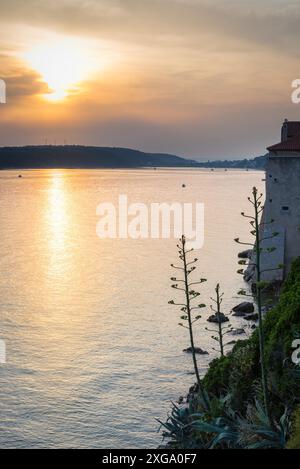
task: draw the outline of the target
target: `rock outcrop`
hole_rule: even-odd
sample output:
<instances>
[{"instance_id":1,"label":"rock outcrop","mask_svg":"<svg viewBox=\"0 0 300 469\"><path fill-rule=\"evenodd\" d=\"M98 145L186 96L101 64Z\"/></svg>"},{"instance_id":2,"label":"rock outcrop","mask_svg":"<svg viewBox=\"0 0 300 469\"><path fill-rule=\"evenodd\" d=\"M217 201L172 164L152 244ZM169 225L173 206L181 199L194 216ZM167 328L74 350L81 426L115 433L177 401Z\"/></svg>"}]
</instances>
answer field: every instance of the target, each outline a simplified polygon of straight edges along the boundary
<instances>
[{"instance_id":1,"label":"rock outcrop","mask_svg":"<svg viewBox=\"0 0 300 469\"><path fill-rule=\"evenodd\" d=\"M242 316L249 313L253 313L254 311L254 307L253 303L249 302L242 302L233 308L232 310L235 314L233 315L238 316Z\"/></svg>"},{"instance_id":2,"label":"rock outcrop","mask_svg":"<svg viewBox=\"0 0 300 469\"><path fill-rule=\"evenodd\" d=\"M197 354L204 355L208 355L208 352L204 350L199 347L195 347L195 353ZM192 353L192 347L189 347L185 349L184 348L183 352L190 353Z\"/></svg>"}]
</instances>

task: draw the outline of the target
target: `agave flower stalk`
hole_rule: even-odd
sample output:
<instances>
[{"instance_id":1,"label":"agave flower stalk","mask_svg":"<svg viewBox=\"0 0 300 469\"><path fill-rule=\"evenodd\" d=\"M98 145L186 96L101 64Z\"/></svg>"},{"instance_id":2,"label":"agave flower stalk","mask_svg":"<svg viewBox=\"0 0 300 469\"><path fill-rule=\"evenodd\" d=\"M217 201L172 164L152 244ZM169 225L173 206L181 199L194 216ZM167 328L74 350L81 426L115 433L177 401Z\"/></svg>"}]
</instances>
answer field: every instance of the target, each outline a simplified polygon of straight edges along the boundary
<instances>
[{"instance_id":1,"label":"agave flower stalk","mask_svg":"<svg viewBox=\"0 0 300 469\"><path fill-rule=\"evenodd\" d=\"M204 308L205 304L199 304L193 307L193 302L198 299L200 293L194 290L194 286L199 285L207 280L203 278L194 282L190 281L190 275L194 272L196 268L194 264L198 261L197 257L190 261L189 261L188 256L194 249L187 250L185 236L182 236L178 245L178 253L182 266L176 266L173 264L170 265L175 269L182 271L183 278L178 279L172 276L171 280L179 283L172 284L172 288L184 292L184 303L175 303L174 300L169 301L169 304L181 306L181 320L187 323L185 326L183 322L179 323L180 326L188 330L191 348L193 364L199 391L205 403L208 403L207 398L200 375L196 356L194 334L194 324L202 317L194 311L199 311L200 308Z\"/></svg>"},{"instance_id":2,"label":"agave flower stalk","mask_svg":"<svg viewBox=\"0 0 300 469\"><path fill-rule=\"evenodd\" d=\"M263 194L258 194L257 188L255 186L252 191L252 197L247 197L253 208L254 212L253 216L246 215L243 211L241 214L244 218L250 219L251 230L250 232L254 239L254 243L245 243L236 238L235 241L239 244L247 245L252 247L254 254L248 265L254 267L255 272L256 288L255 296L257 304L259 325L259 341L260 361L262 385L262 389L264 398L264 410L270 422L269 395L267 381L267 374L265 360L265 344L263 328L262 301L262 291L268 284L268 282L262 280L262 273L273 270L282 269L281 265L277 266L273 269L262 269L261 264L262 266L261 260L262 252L269 253L273 252L277 248L273 247L263 247L263 241L275 238L280 233L274 232L269 236L264 237L262 228L266 225L274 223L274 219L266 222L261 221L261 215L264 209L262 202ZM244 296L251 296L246 294L245 290L242 290L238 293ZM244 270L239 268L238 273L244 275ZM246 261L239 261L239 265L246 265Z\"/></svg>"},{"instance_id":3,"label":"agave flower stalk","mask_svg":"<svg viewBox=\"0 0 300 469\"><path fill-rule=\"evenodd\" d=\"M220 293L220 286L218 283L215 289L216 294L216 298L210 298L215 303L216 307L210 306L211 310L215 313L217 324L217 330L218 336L211 336L212 339L216 341L219 345L219 349L212 348L213 350L218 351L222 357L225 355L225 347L230 344L225 342L225 336L233 330L231 324L224 324L224 316L228 316L221 312L221 307L223 300L224 293ZM207 331L215 333L216 331L212 329L206 328Z\"/></svg>"}]
</instances>

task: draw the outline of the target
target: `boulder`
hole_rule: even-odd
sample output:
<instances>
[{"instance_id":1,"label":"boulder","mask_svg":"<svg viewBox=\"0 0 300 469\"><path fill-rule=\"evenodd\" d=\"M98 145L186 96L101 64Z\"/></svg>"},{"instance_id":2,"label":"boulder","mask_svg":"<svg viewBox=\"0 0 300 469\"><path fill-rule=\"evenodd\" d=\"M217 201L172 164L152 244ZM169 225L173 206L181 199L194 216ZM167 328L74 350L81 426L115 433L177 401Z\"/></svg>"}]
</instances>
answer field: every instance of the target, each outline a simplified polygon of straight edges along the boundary
<instances>
[{"instance_id":1,"label":"boulder","mask_svg":"<svg viewBox=\"0 0 300 469\"><path fill-rule=\"evenodd\" d=\"M243 311L237 311L233 313L232 312L232 316L239 317L244 317L247 313Z\"/></svg>"},{"instance_id":2,"label":"boulder","mask_svg":"<svg viewBox=\"0 0 300 469\"><path fill-rule=\"evenodd\" d=\"M203 350L199 347L195 347L195 353L198 354L203 355L207 355L208 353L208 352ZM192 353L192 347L189 347L185 349L184 348L183 352L190 353Z\"/></svg>"},{"instance_id":3,"label":"boulder","mask_svg":"<svg viewBox=\"0 0 300 469\"><path fill-rule=\"evenodd\" d=\"M243 251L239 253L238 252L238 257L242 259L250 259L252 254L252 250L250 249L248 250Z\"/></svg>"},{"instance_id":4,"label":"boulder","mask_svg":"<svg viewBox=\"0 0 300 469\"><path fill-rule=\"evenodd\" d=\"M239 304L232 309L235 313L246 313L244 314L253 313L254 311L254 307L253 303L249 302L243 302Z\"/></svg>"},{"instance_id":5,"label":"boulder","mask_svg":"<svg viewBox=\"0 0 300 469\"><path fill-rule=\"evenodd\" d=\"M245 316L244 317L245 320L253 321L257 321L258 319L258 314L256 313L251 313L253 314L248 314Z\"/></svg>"},{"instance_id":6,"label":"boulder","mask_svg":"<svg viewBox=\"0 0 300 469\"><path fill-rule=\"evenodd\" d=\"M212 315L207 319L208 322L215 323L221 323L228 322L229 320L227 316L226 316L222 313L218 314L220 315L216 314Z\"/></svg>"}]
</instances>

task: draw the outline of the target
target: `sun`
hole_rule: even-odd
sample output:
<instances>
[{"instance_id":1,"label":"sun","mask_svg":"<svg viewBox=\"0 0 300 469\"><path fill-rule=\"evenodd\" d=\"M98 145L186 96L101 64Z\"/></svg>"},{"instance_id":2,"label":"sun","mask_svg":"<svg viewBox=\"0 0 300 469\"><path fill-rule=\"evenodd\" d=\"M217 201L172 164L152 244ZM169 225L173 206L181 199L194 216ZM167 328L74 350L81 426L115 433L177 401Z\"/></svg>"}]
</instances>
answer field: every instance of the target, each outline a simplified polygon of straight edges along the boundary
<instances>
[{"instance_id":1,"label":"sun","mask_svg":"<svg viewBox=\"0 0 300 469\"><path fill-rule=\"evenodd\" d=\"M50 101L59 101L63 100L73 93L80 91L80 84L89 77L93 70L93 62L89 54L88 48L83 46L81 42L72 40L59 40L42 43L25 53L25 58L32 68L40 74L43 81L48 85L50 92L44 95L44 98Z\"/></svg>"}]
</instances>

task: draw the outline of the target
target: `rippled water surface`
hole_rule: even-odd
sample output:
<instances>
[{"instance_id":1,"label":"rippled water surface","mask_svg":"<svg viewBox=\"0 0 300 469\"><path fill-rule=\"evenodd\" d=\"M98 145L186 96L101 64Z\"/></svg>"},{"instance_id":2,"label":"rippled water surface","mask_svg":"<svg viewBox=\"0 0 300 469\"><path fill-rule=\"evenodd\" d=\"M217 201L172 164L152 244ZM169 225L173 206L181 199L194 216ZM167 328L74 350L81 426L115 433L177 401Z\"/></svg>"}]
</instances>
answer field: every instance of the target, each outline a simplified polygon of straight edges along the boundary
<instances>
[{"instance_id":1,"label":"rippled water surface","mask_svg":"<svg viewBox=\"0 0 300 469\"><path fill-rule=\"evenodd\" d=\"M253 185L262 186L263 172L232 171L160 170L112 170L82 171L59 170L23 171L20 179L15 171L0 171L0 338L7 342L7 365L0 365L0 447L36 448L40 447L119 448L155 448L160 442L155 418L164 419L170 407L170 401L185 393L193 381L191 360L181 350L189 344L186 331L178 326L179 312L167 303L174 293L170 289L171 263L176 261L176 240L100 240L96 234L96 207L100 202L117 201L119 194L127 194L129 202L205 202L205 244L199 253L199 275L209 278L201 289L203 302L207 303L217 280L225 292L224 306L227 311L237 302L236 293L243 280L237 275L236 255L239 249L232 239L238 235L247 239L248 226L239 214L247 208L247 197ZM203 323L197 326L197 345L208 350L211 354L200 361L202 372L214 354L207 332L203 331L208 311L203 311ZM238 317L232 324L239 325Z\"/></svg>"}]
</instances>

